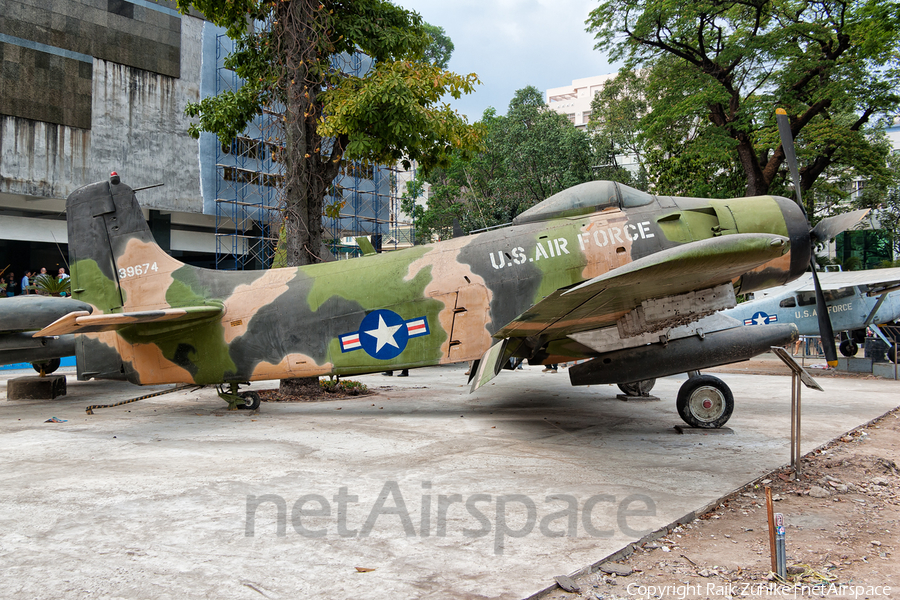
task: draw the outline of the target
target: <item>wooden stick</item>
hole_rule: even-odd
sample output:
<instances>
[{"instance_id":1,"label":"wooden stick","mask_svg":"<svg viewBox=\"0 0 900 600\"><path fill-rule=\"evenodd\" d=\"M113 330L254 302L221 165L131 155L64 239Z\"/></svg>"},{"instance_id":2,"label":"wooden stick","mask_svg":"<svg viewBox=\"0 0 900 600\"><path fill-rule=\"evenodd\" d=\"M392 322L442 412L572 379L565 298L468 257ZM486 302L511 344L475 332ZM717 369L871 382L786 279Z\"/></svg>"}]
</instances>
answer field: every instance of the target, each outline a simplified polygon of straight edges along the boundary
<instances>
[{"instance_id":1,"label":"wooden stick","mask_svg":"<svg viewBox=\"0 0 900 600\"><path fill-rule=\"evenodd\" d=\"M773 502L772 497L771 488L767 485L765 488L766 502L768 521L769 540L771 563L771 571L775 573L777 569L776 554L775 531Z\"/></svg>"}]
</instances>

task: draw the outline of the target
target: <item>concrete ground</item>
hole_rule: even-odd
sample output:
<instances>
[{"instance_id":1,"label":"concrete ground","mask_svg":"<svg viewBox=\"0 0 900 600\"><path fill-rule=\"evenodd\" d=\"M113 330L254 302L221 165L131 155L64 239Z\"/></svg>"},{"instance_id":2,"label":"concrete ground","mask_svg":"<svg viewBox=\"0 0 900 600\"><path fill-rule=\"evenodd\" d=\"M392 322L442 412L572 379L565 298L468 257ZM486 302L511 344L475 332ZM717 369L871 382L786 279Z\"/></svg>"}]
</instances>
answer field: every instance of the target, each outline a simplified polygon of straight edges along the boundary
<instances>
[{"instance_id":1,"label":"concrete ground","mask_svg":"<svg viewBox=\"0 0 900 600\"><path fill-rule=\"evenodd\" d=\"M171 394L85 415L85 405L110 403L153 391L112 382L76 382L70 373L68 395L54 401L6 401L5 381L26 371L0 373L0 598L523 598L551 584L555 575L570 573L608 555L644 534L699 508L789 460L790 377L719 373L738 400L728 434L678 435L674 399L683 377L661 379L653 391L663 400L619 402L615 386L569 387L566 372L543 374L538 366L501 374L485 388L469 396L462 366L414 370L408 378L360 377L377 395L305 404L263 403L260 412L226 411L211 389ZM899 405L896 381L831 378L821 381L825 393L804 389L803 450L808 450ZM67 422L46 423L53 416Z\"/></svg>"}]
</instances>

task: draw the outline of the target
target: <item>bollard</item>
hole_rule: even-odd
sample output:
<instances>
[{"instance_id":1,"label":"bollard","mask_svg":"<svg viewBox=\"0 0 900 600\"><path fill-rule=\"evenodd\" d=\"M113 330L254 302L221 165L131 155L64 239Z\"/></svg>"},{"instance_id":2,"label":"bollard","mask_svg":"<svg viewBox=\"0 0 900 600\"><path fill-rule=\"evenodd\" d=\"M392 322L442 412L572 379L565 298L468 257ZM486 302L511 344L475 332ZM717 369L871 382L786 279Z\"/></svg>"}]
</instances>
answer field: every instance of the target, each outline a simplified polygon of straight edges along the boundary
<instances>
[{"instance_id":1,"label":"bollard","mask_svg":"<svg viewBox=\"0 0 900 600\"><path fill-rule=\"evenodd\" d=\"M776 573L780 580L786 581L786 560L785 531L783 515L780 513L775 513L776 533Z\"/></svg>"}]
</instances>

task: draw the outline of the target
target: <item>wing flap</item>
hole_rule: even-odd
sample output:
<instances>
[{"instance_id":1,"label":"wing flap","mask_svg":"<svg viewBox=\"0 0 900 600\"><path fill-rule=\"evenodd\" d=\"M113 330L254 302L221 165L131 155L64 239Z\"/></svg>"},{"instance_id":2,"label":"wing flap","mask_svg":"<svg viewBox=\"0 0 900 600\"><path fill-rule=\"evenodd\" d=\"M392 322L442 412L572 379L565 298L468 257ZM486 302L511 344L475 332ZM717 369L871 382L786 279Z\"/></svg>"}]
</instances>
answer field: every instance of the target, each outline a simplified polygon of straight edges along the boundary
<instances>
[{"instance_id":1,"label":"wing flap","mask_svg":"<svg viewBox=\"0 0 900 600\"><path fill-rule=\"evenodd\" d=\"M520 337L543 335L553 339L574 333L613 325L621 317L647 300L663 298L711 288L730 282L748 271L784 254L789 247L789 239L773 234L733 234L680 245L634 261L574 287L557 290L512 321L495 334L495 338Z\"/></svg>"},{"instance_id":2,"label":"wing flap","mask_svg":"<svg viewBox=\"0 0 900 600\"><path fill-rule=\"evenodd\" d=\"M34 337L41 337L54 336L73 333L93 333L117 330L136 325L167 322L185 323L202 319L210 319L222 314L224 309L220 306L192 306L194 307L173 308L157 310L93 315L84 311L77 311L64 316L34 334Z\"/></svg>"}]
</instances>

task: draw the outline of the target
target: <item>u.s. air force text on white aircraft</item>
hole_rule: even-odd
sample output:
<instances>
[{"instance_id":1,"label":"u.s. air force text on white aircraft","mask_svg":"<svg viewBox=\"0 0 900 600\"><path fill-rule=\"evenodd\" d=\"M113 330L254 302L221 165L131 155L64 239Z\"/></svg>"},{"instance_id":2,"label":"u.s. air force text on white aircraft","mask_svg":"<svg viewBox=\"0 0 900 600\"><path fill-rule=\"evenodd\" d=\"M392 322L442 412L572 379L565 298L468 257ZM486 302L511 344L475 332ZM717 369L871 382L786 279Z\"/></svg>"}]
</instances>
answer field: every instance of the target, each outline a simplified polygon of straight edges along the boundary
<instances>
[{"instance_id":1,"label":"u.s. air force text on white aircraft","mask_svg":"<svg viewBox=\"0 0 900 600\"><path fill-rule=\"evenodd\" d=\"M614 243L626 244L626 239L633 241L652 238L656 235L650 231L650 221L645 221L635 224L628 223L622 228L613 226L580 233L577 237L581 251L585 250L592 242L595 247L604 247ZM536 262L542 259L547 259L570 253L568 249L568 242L566 238L561 237L543 242L539 241L535 246L533 257L528 257L524 247L515 247L507 253L503 251L490 252L491 263L494 269L500 269L506 266L520 265L529 262Z\"/></svg>"},{"instance_id":2,"label":"u.s. air force text on white aircraft","mask_svg":"<svg viewBox=\"0 0 900 600\"><path fill-rule=\"evenodd\" d=\"M830 305L826 307L829 313L847 312L851 310L853 305L852 301L851 302L838 305ZM795 311L795 318L817 317L817 312L815 308L811 310L807 309Z\"/></svg>"}]
</instances>

